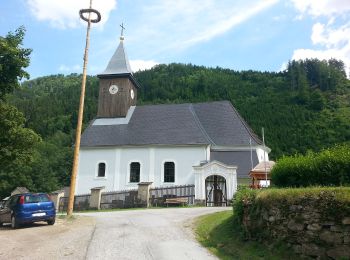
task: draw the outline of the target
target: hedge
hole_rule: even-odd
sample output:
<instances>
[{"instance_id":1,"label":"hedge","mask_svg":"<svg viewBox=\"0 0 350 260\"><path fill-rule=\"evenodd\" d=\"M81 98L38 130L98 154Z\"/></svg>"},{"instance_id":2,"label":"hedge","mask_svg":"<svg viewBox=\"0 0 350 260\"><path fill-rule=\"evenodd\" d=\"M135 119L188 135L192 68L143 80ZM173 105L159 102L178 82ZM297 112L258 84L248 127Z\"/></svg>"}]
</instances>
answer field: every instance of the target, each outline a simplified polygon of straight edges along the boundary
<instances>
[{"instance_id":1,"label":"hedge","mask_svg":"<svg viewBox=\"0 0 350 260\"><path fill-rule=\"evenodd\" d=\"M310 152L305 155L298 155L281 158L283 159L278 160L271 172L272 184L278 187L296 187L319 186L346 186L350 184L350 145L338 145L332 148L324 150L318 153Z\"/></svg>"}]
</instances>

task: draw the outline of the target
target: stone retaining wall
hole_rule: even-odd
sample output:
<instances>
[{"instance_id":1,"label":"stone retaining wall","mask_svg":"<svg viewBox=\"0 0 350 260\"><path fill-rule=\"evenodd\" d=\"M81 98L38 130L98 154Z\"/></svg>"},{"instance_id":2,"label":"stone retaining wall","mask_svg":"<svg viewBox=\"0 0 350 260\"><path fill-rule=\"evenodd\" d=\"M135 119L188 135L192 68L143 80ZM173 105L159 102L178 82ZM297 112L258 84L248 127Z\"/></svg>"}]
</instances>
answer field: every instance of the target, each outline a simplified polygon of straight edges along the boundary
<instances>
[{"instance_id":1,"label":"stone retaining wall","mask_svg":"<svg viewBox=\"0 0 350 260\"><path fill-rule=\"evenodd\" d=\"M301 201L297 204L291 205L280 203L279 206L273 205L261 205L252 210L252 203L246 204L244 208L243 221L243 225L250 238L255 238L263 240L270 239L277 241L284 241L298 254L309 257L321 259L350 259L350 216L339 214L336 212L326 212L320 205L321 198L314 200L310 199Z\"/></svg>"}]
</instances>

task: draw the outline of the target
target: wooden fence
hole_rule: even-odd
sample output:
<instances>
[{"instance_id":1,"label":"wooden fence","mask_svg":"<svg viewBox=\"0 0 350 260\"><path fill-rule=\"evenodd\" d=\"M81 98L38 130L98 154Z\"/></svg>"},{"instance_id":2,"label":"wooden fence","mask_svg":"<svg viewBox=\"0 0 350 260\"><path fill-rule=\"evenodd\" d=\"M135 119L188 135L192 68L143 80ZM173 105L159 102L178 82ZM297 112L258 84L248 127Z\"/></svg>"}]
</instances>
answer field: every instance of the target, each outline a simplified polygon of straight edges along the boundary
<instances>
[{"instance_id":1,"label":"wooden fence","mask_svg":"<svg viewBox=\"0 0 350 260\"><path fill-rule=\"evenodd\" d=\"M75 195L74 200L74 211L78 211L89 210L90 200L91 195L90 194L86 194L84 195ZM59 203L58 211L61 212L66 211L68 206L68 201L69 197L61 197Z\"/></svg>"},{"instance_id":2,"label":"wooden fence","mask_svg":"<svg viewBox=\"0 0 350 260\"><path fill-rule=\"evenodd\" d=\"M136 207L138 206L138 202L137 197L138 191L136 190L125 190L123 191L119 191L103 192L101 196L101 201L100 205L101 209L120 208L131 208Z\"/></svg>"},{"instance_id":3,"label":"wooden fence","mask_svg":"<svg viewBox=\"0 0 350 260\"><path fill-rule=\"evenodd\" d=\"M159 187L150 189L150 204L153 206L163 206L166 198L174 198L178 197L187 198L188 200L188 205L192 205L194 204L195 192L195 185L178 185L180 186Z\"/></svg>"}]
</instances>

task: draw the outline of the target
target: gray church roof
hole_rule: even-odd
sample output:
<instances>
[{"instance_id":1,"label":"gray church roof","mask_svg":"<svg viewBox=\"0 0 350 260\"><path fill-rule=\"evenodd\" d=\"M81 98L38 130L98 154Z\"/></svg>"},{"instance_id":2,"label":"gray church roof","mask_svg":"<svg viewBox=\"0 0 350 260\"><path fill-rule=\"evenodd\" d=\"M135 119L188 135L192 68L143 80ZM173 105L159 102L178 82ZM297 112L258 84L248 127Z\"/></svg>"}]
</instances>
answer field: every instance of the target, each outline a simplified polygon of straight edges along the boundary
<instances>
[{"instance_id":1,"label":"gray church roof","mask_svg":"<svg viewBox=\"0 0 350 260\"><path fill-rule=\"evenodd\" d=\"M106 69L100 74L97 76L109 75L128 74L132 74L132 72L127 55L124 47L123 40L121 40L119 45L117 49L108 64Z\"/></svg>"},{"instance_id":2,"label":"gray church roof","mask_svg":"<svg viewBox=\"0 0 350 260\"><path fill-rule=\"evenodd\" d=\"M230 102L226 101L214 102L190 104L173 104L155 105L137 106L127 124L102 125L94 125L92 121L91 125L83 133L81 141L81 147L110 146L135 145L194 145L209 144L221 146L249 145L249 139L252 138L252 145L262 144L260 140L252 131L234 108Z\"/></svg>"},{"instance_id":3,"label":"gray church roof","mask_svg":"<svg viewBox=\"0 0 350 260\"><path fill-rule=\"evenodd\" d=\"M237 172L237 177L240 178L249 178L249 173L252 168L252 163L254 167L256 165L259 163L256 151L252 151L252 155L250 151L211 151L211 155L210 153L211 160L215 160L219 161L228 165L238 165Z\"/></svg>"}]
</instances>

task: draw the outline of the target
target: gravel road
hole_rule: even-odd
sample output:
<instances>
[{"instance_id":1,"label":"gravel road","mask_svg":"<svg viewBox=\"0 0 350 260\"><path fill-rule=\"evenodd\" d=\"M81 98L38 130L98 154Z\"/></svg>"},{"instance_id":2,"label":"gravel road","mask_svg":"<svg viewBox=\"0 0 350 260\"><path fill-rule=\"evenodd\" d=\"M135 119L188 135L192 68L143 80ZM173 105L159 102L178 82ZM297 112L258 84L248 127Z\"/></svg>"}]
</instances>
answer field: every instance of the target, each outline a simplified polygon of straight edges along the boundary
<instances>
[{"instance_id":1,"label":"gravel road","mask_svg":"<svg viewBox=\"0 0 350 260\"><path fill-rule=\"evenodd\" d=\"M229 208L211 208L178 208L124 211L114 212L104 212L84 214L96 218L96 227L87 251L87 259L128 259L132 260L155 259L180 260L184 259L189 260L191 259L196 260L217 259L208 252L205 248L201 247L195 239L191 227L193 218L202 215L224 210L229 210Z\"/></svg>"},{"instance_id":2,"label":"gravel road","mask_svg":"<svg viewBox=\"0 0 350 260\"><path fill-rule=\"evenodd\" d=\"M86 255L86 249L89 243L95 226L95 222L94 218L80 217L73 220L64 220L57 218L55 225L51 226L40 222L14 230L9 226L0 227L0 259L8 260L19 259L33 259L37 260L46 259L85 259Z\"/></svg>"},{"instance_id":3,"label":"gravel road","mask_svg":"<svg viewBox=\"0 0 350 260\"><path fill-rule=\"evenodd\" d=\"M120 211L86 213L82 213L73 221L57 219L55 226L48 226L45 222L14 230L8 226L0 227L0 259L113 259L122 260L126 259L135 260L151 259L202 260L217 259L196 242L192 229L193 219L198 216L224 210L231 210L228 208L201 208L176 208Z\"/></svg>"}]
</instances>

